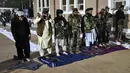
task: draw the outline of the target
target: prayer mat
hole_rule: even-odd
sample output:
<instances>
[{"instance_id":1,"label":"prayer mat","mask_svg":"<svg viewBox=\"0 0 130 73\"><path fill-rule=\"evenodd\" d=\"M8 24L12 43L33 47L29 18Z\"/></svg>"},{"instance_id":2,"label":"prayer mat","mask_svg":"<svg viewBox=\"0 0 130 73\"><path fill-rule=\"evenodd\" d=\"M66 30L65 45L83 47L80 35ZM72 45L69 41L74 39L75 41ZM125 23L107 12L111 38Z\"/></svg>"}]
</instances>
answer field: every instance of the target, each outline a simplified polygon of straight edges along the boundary
<instances>
[{"instance_id":1,"label":"prayer mat","mask_svg":"<svg viewBox=\"0 0 130 73\"><path fill-rule=\"evenodd\" d=\"M55 67L66 65L74 62L82 60L88 58L92 57L91 56L87 56L82 53L78 54L72 54L57 56L51 57L48 59L47 59L44 57L38 57L38 60L43 63L48 65L48 66L52 68Z\"/></svg>"},{"instance_id":2,"label":"prayer mat","mask_svg":"<svg viewBox=\"0 0 130 73\"><path fill-rule=\"evenodd\" d=\"M113 52L121 50L128 50L122 46L116 45L117 46L114 46L110 47L112 46L107 47L93 48L90 49L86 48L82 49L81 52L82 53L76 54L70 54L70 53L67 55L63 55L63 54L60 56L53 56L47 59L43 57L38 57L38 60L43 63L48 65L49 67L54 68L52 67L57 67L69 64L74 62L79 61L86 59L91 58L98 55L102 55Z\"/></svg>"},{"instance_id":3,"label":"prayer mat","mask_svg":"<svg viewBox=\"0 0 130 73\"><path fill-rule=\"evenodd\" d=\"M8 68L8 70L21 69L33 70L34 71L38 69L43 65L39 63L34 61L26 62L20 61L16 63L12 66Z\"/></svg>"}]
</instances>

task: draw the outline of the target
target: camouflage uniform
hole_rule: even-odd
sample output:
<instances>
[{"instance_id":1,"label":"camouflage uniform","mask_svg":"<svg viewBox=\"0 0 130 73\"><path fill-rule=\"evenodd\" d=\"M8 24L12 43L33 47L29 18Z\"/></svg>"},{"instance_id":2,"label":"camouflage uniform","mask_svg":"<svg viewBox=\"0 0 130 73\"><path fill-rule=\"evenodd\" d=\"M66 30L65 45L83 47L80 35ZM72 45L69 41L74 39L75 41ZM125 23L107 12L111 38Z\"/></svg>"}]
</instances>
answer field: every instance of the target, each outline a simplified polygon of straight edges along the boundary
<instances>
[{"instance_id":1,"label":"camouflage uniform","mask_svg":"<svg viewBox=\"0 0 130 73\"><path fill-rule=\"evenodd\" d=\"M78 41L80 38L80 34L81 20L82 16L80 15L76 15L70 14L68 17L69 26L70 24L72 27L72 33L70 38L69 36L69 44L72 49L73 47L73 51L75 47L76 49L79 45L78 42L80 41Z\"/></svg>"},{"instance_id":2,"label":"camouflage uniform","mask_svg":"<svg viewBox=\"0 0 130 73\"><path fill-rule=\"evenodd\" d=\"M95 21L96 19L95 23L96 21L96 26L97 34L98 44L103 44L103 23L102 19L101 14L99 14L95 16Z\"/></svg>"},{"instance_id":3,"label":"camouflage uniform","mask_svg":"<svg viewBox=\"0 0 130 73\"><path fill-rule=\"evenodd\" d=\"M91 14L87 13L83 16L82 22L81 25L82 34L83 32L85 35L85 39L86 45L87 47L91 46L92 43L93 45L95 40L96 42L96 37L95 24L94 20L95 20L93 16Z\"/></svg>"},{"instance_id":4,"label":"camouflage uniform","mask_svg":"<svg viewBox=\"0 0 130 73\"><path fill-rule=\"evenodd\" d=\"M105 10L105 12L103 18L104 26L104 30L102 31L106 31L104 33L105 38L104 41L106 43L108 43L109 39L109 34L111 30L111 24L112 26L110 19L111 15L112 16L109 12Z\"/></svg>"},{"instance_id":5,"label":"camouflage uniform","mask_svg":"<svg viewBox=\"0 0 130 73\"><path fill-rule=\"evenodd\" d=\"M59 51L60 53L59 46L63 47L62 48L63 52L63 55L66 51L67 43L66 42L66 38L67 34L66 36L67 28L67 23L66 19L62 16L59 16L58 14L62 14L63 12L63 11L58 9L57 11L57 15L58 16L54 18L55 24L54 22L55 34L56 46L55 47L57 56L59 56Z\"/></svg>"},{"instance_id":6,"label":"camouflage uniform","mask_svg":"<svg viewBox=\"0 0 130 73\"><path fill-rule=\"evenodd\" d=\"M109 33L111 30L111 23L107 23L109 22L110 13L109 13L104 9L103 9L99 12L98 17L98 22L97 20L98 24L97 22L98 34L98 38L99 44L101 44L108 43L109 39L108 40L109 34ZM99 21L100 21L100 22L99 23Z\"/></svg>"},{"instance_id":7,"label":"camouflage uniform","mask_svg":"<svg viewBox=\"0 0 130 73\"><path fill-rule=\"evenodd\" d=\"M65 35L66 37L65 32L67 28L65 25L67 24L66 19L64 18L59 19L57 16L54 20L55 22L54 26L55 28L55 38L64 39L65 39Z\"/></svg>"}]
</instances>

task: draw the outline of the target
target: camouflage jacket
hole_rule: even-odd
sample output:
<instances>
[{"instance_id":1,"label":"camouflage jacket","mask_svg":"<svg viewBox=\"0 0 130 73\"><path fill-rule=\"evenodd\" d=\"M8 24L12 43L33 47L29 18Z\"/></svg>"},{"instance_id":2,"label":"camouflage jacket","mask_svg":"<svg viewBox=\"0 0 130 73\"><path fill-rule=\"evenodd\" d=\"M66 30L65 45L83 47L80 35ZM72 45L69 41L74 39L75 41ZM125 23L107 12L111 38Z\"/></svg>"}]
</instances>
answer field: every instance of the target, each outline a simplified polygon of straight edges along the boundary
<instances>
[{"instance_id":1,"label":"camouflage jacket","mask_svg":"<svg viewBox=\"0 0 130 73\"><path fill-rule=\"evenodd\" d=\"M104 26L103 24L104 28L107 28L105 29L110 31L112 24L111 20L110 19L112 18L112 14L108 13L110 12L105 12L103 20L104 24Z\"/></svg>"},{"instance_id":2,"label":"camouflage jacket","mask_svg":"<svg viewBox=\"0 0 130 73\"><path fill-rule=\"evenodd\" d=\"M68 17L69 26L70 24L72 27L72 31L74 31L75 29L75 31L79 30L81 26L81 22L82 16L80 15L75 16L72 14L71 13Z\"/></svg>"},{"instance_id":3,"label":"camouflage jacket","mask_svg":"<svg viewBox=\"0 0 130 73\"><path fill-rule=\"evenodd\" d=\"M67 26L67 22L65 18L63 17L55 17L54 21L55 21L54 25L55 31L55 37L58 38L62 39L66 36Z\"/></svg>"},{"instance_id":4,"label":"camouflage jacket","mask_svg":"<svg viewBox=\"0 0 130 73\"><path fill-rule=\"evenodd\" d=\"M103 27L104 24L103 19L101 15L102 14L97 14L95 17L95 22L97 30L98 31L102 31Z\"/></svg>"},{"instance_id":5,"label":"camouflage jacket","mask_svg":"<svg viewBox=\"0 0 130 73\"><path fill-rule=\"evenodd\" d=\"M87 14L83 16L81 24L81 29L83 33L90 32L91 32L92 29L95 28L95 19L92 15L88 14Z\"/></svg>"}]
</instances>

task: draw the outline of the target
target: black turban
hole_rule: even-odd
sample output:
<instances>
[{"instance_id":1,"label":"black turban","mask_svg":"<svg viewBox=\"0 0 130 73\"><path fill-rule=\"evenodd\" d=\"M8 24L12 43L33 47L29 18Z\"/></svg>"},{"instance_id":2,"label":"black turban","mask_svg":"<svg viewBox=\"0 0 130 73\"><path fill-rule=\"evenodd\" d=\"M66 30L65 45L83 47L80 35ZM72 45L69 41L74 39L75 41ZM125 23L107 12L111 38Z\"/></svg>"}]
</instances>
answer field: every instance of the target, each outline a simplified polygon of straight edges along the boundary
<instances>
[{"instance_id":1,"label":"black turban","mask_svg":"<svg viewBox=\"0 0 130 73\"><path fill-rule=\"evenodd\" d=\"M45 14L49 12L49 8L44 8L43 10L43 14L44 12Z\"/></svg>"},{"instance_id":2,"label":"black turban","mask_svg":"<svg viewBox=\"0 0 130 73\"><path fill-rule=\"evenodd\" d=\"M59 9L57 9L56 14L59 15L57 14L62 14L63 12L63 10Z\"/></svg>"},{"instance_id":3,"label":"black turban","mask_svg":"<svg viewBox=\"0 0 130 73\"><path fill-rule=\"evenodd\" d=\"M93 10L93 8L87 8L85 11L85 12L88 11Z\"/></svg>"},{"instance_id":4,"label":"black turban","mask_svg":"<svg viewBox=\"0 0 130 73\"><path fill-rule=\"evenodd\" d=\"M73 12L76 12L74 11L78 12L78 9L77 8L73 8Z\"/></svg>"}]
</instances>

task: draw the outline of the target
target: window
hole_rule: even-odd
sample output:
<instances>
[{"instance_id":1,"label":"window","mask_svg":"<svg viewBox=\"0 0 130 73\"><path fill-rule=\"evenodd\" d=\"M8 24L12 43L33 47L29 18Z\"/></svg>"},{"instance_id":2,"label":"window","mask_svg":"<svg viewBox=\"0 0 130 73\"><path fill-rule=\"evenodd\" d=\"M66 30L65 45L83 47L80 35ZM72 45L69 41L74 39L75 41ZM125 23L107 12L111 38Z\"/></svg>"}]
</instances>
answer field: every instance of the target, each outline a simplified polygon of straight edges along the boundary
<instances>
[{"instance_id":1,"label":"window","mask_svg":"<svg viewBox=\"0 0 130 73\"><path fill-rule=\"evenodd\" d=\"M43 3L42 2L43 6L42 4L43 8L45 4L44 5L44 0L42 1Z\"/></svg>"},{"instance_id":2,"label":"window","mask_svg":"<svg viewBox=\"0 0 130 73\"><path fill-rule=\"evenodd\" d=\"M47 0L47 8L49 8L49 0Z\"/></svg>"},{"instance_id":3,"label":"window","mask_svg":"<svg viewBox=\"0 0 130 73\"><path fill-rule=\"evenodd\" d=\"M39 3L39 11L41 11L41 4L40 0L38 1Z\"/></svg>"},{"instance_id":4,"label":"window","mask_svg":"<svg viewBox=\"0 0 130 73\"><path fill-rule=\"evenodd\" d=\"M110 7L110 11L111 13L116 12L116 11L119 7L120 5L124 5L124 9L125 13L126 13L130 14L130 0L108 0L108 6Z\"/></svg>"},{"instance_id":5,"label":"window","mask_svg":"<svg viewBox=\"0 0 130 73\"><path fill-rule=\"evenodd\" d=\"M113 1L113 6L112 7L113 9L117 9L122 5L126 6L126 1L124 0L120 1Z\"/></svg>"},{"instance_id":6,"label":"window","mask_svg":"<svg viewBox=\"0 0 130 73\"><path fill-rule=\"evenodd\" d=\"M84 10L84 1L86 0L60 0L61 2L60 1L61 9L65 11L71 11L75 6L79 9L77 10ZM69 2L68 3L68 1L69 1ZM76 2L75 3L75 1L76 1ZM77 3L77 4L76 5L76 3ZM66 8L67 7L69 8Z\"/></svg>"},{"instance_id":7,"label":"window","mask_svg":"<svg viewBox=\"0 0 130 73\"><path fill-rule=\"evenodd\" d=\"M39 2L39 11L42 11L43 8L49 8L49 1L51 0L41 0L37 1Z\"/></svg>"},{"instance_id":8,"label":"window","mask_svg":"<svg viewBox=\"0 0 130 73\"><path fill-rule=\"evenodd\" d=\"M115 9L117 9L121 6L119 5L122 5L122 2L116 2Z\"/></svg>"},{"instance_id":9,"label":"window","mask_svg":"<svg viewBox=\"0 0 130 73\"><path fill-rule=\"evenodd\" d=\"M80 10L84 10L84 0L78 0L78 9Z\"/></svg>"},{"instance_id":10,"label":"window","mask_svg":"<svg viewBox=\"0 0 130 73\"><path fill-rule=\"evenodd\" d=\"M74 7L74 0L69 0L70 2L69 6L69 10L72 10Z\"/></svg>"},{"instance_id":11,"label":"window","mask_svg":"<svg viewBox=\"0 0 130 73\"><path fill-rule=\"evenodd\" d=\"M66 0L63 0L62 2L63 6L62 7L64 8L62 8L65 12L66 10Z\"/></svg>"}]
</instances>

